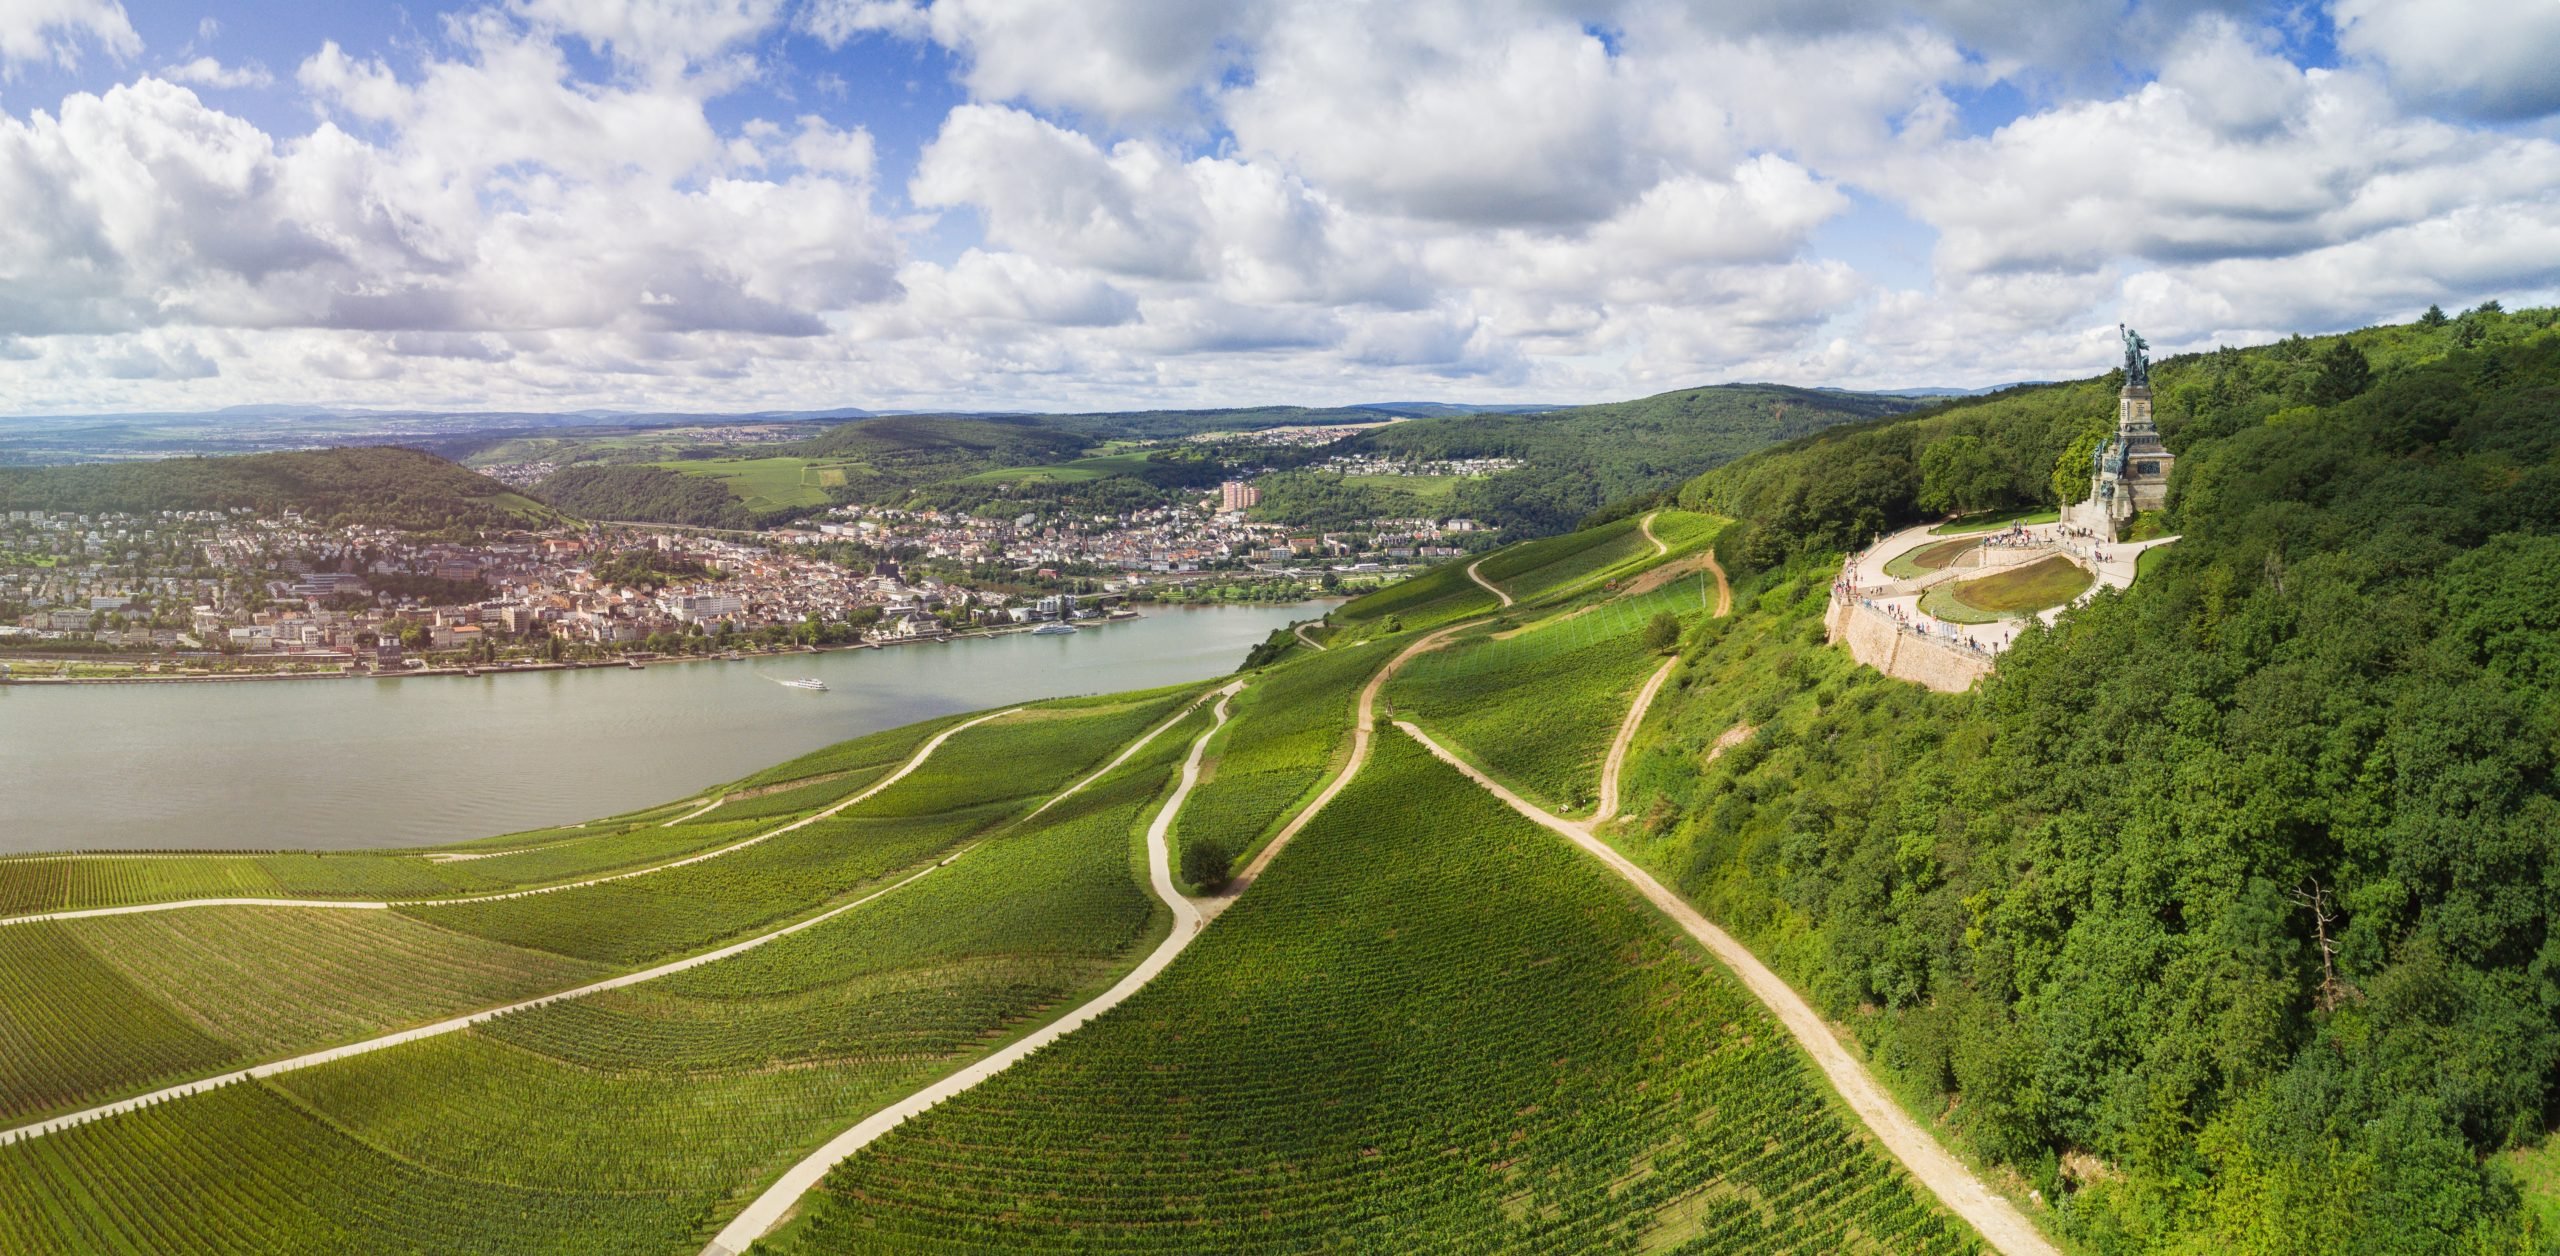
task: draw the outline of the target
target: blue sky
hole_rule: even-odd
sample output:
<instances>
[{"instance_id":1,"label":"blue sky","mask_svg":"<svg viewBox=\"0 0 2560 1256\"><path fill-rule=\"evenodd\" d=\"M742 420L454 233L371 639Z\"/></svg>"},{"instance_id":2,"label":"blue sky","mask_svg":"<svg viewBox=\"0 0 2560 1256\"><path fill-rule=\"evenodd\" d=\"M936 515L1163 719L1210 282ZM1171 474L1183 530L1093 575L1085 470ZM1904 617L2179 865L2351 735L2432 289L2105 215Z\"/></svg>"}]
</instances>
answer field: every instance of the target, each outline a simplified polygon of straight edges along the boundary
<instances>
[{"instance_id":1,"label":"blue sky","mask_svg":"<svg viewBox=\"0 0 2560 1256\"><path fill-rule=\"evenodd\" d=\"M2476 0L2335 0L2305 4L1780 0L1079 0L513 0L430 6L26 0L0 8L0 414L285 403L515 408L1089 407L1376 400L1597 400L1742 378L1848 386L1975 385L2103 370L2120 320L2172 351L2408 317L2429 303L2545 302L2560 283L2559 9Z\"/></svg>"}]
</instances>

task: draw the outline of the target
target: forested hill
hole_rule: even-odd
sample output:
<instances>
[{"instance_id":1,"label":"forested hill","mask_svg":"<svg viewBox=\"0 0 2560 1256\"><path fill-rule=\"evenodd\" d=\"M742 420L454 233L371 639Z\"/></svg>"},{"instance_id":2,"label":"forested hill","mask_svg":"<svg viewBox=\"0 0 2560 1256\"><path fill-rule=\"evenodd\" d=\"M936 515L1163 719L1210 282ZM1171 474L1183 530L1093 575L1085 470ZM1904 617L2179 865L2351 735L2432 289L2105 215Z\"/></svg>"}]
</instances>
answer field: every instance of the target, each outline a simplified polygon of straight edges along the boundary
<instances>
[{"instance_id":1,"label":"forested hill","mask_svg":"<svg viewBox=\"0 0 2560 1256\"><path fill-rule=\"evenodd\" d=\"M1753 384L1732 384L1684 390L1634 400L1521 415L1474 415L1414 420L1370 431L1353 442L1353 448L1406 458L1512 457L1527 467L1461 486L1453 510L1498 522L1515 537L1569 531L1582 516L1609 501L1675 486L1690 477L1770 444L1847 423L1906 413L1924 403L1914 399Z\"/></svg>"},{"instance_id":2,"label":"forested hill","mask_svg":"<svg viewBox=\"0 0 2560 1256\"><path fill-rule=\"evenodd\" d=\"M235 456L0 469L0 510L144 513L166 510L220 510L243 507L269 516L290 508L315 521L334 525L359 524L428 531L522 527L557 518L556 512L488 478L428 453L396 447L358 447Z\"/></svg>"},{"instance_id":3,"label":"forested hill","mask_svg":"<svg viewBox=\"0 0 2560 1256\"><path fill-rule=\"evenodd\" d=\"M1944 505L2034 505L2086 486L2086 441L2112 424L2115 379L2025 390L1765 452L1692 482L1683 501L1743 515L1718 546L1741 576L1738 617L1695 636L1665 745L1638 774L1655 794L1636 845L1717 918L1744 932L1980 1152L2039 1187L2068 1232L2096 1251L2441 1252L2551 1249L2510 1166L2536 1164L2547 1192L2560 1096L2560 378L2555 312L2490 309L2451 319L2162 361L2153 378L2163 439L2178 456L2164 527L2183 536L2136 582L2023 639L1975 694L1939 696L1865 672L1822 641L1820 616L1841 546ZM1759 730L1731 753L1702 764L1707 745L1735 726Z\"/></svg>"}]
</instances>

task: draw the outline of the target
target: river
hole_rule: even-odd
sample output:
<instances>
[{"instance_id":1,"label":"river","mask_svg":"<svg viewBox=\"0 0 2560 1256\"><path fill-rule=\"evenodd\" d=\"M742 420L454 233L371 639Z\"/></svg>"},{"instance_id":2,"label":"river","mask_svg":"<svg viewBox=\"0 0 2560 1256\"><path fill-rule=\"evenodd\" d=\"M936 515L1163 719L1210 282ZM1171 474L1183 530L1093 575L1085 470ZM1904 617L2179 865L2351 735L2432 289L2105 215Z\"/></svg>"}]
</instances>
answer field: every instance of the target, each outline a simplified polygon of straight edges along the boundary
<instances>
[{"instance_id":1,"label":"river","mask_svg":"<svg viewBox=\"0 0 2560 1256\"><path fill-rule=\"evenodd\" d=\"M813 655L463 678L0 687L0 853L81 849L388 848L439 843L584 820L668 801L832 743L934 716L1040 698L1134 690L1229 673L1271 630L1322 614L1329 602L1290 605L1148 608L1144 618L1051 637L1024 634ZM832 691L818 694L774 683L796 675L823 678Z\"/></svg>"}]
</instances>

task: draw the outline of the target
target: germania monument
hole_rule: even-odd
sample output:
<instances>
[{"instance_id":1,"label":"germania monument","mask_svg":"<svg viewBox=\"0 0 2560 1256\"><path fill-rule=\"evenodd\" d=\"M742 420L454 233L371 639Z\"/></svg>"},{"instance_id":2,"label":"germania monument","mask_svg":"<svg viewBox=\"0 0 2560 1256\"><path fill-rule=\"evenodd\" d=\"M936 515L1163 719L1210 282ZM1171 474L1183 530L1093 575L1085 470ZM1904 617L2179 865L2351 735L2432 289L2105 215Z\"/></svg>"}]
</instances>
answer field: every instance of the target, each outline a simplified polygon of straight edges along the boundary
<instances>
[{"instance_id":1,"label":"germania monument","mask_svg":"<svg viewBox=\"0 0 2560 1256\"><path fill-rule=\"evenodd\" d=\"M2138 332L2120 326L2125 355L2125 383L2120 393L2117 434L2099 446L2093 457L2091 494L2083 501L2065 508L2062 522L2111 538L2118 537L2138 512L2163 508L2173 456L2162 445L2153 419L2147 343Z\"/></svg>"}]
</instances>

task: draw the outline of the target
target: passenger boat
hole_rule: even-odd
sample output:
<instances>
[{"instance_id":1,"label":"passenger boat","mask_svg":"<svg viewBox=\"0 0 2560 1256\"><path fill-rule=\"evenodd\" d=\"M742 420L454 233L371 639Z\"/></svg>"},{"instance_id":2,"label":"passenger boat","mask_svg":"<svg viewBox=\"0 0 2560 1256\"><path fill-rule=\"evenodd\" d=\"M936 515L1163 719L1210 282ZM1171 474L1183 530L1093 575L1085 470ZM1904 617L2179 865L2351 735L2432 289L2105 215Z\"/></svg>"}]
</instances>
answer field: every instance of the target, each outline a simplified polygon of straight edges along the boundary
<instances>
[{"instance_id":1,"label":"passenger boat","mask_svg":"<svg viewBox=\"0 0 2560 1256\"><path fill-rule=\"evenodd\" d=\"M1059 620L1042 624L1032 630L1032 635L1064 635L1076 633L1080 630L1071 624Z\"/></svg>"},{"instance_id":2,"label":"passenger boat","mask_svg":"<svg viewBox=\"0 0 2560 1256\"><path fill-rule=\"evenodd\" d=\"M811 677L784 679L778 683L793 688L821 692L828 692L828 687L822 680Z\"/></svg>"}]
</instances>

